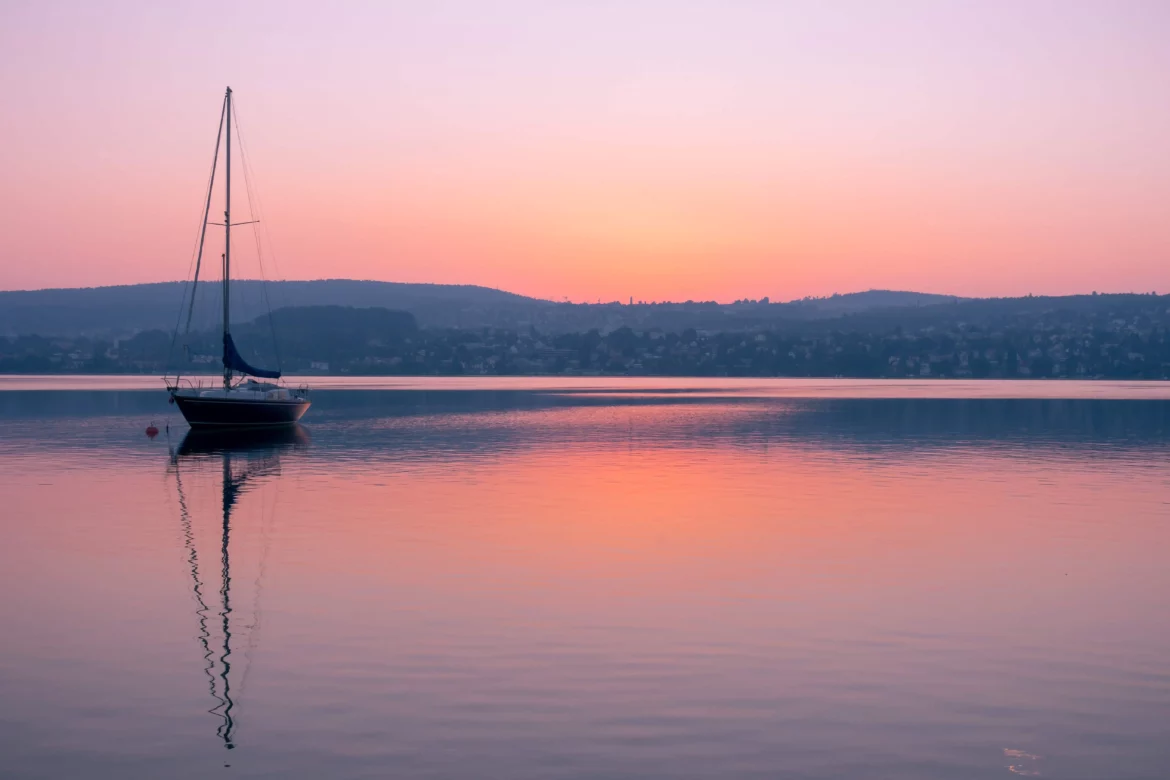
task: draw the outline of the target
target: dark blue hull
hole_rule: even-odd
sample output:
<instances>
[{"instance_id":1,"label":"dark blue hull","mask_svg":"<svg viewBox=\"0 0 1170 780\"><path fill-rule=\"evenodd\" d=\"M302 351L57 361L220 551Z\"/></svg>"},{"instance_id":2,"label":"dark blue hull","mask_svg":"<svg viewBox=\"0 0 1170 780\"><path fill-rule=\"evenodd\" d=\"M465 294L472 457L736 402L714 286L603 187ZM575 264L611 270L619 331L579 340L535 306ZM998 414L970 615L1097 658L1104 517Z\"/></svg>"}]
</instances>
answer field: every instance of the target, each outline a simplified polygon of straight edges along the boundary
<instances>
[{"instance_id":1,"label":"dark blue hull","mask_svg":"<svg viewBox=\"0 0 1170 780\"><path fill-rule=\"evenodd\" d=\"M302 399L278 400L226 399L220 398L192 398L174 394L174 399L184 417L192 427L258 427L292 425L299 421L310 406L310 401Z\"/></svg>"}]
</instances>

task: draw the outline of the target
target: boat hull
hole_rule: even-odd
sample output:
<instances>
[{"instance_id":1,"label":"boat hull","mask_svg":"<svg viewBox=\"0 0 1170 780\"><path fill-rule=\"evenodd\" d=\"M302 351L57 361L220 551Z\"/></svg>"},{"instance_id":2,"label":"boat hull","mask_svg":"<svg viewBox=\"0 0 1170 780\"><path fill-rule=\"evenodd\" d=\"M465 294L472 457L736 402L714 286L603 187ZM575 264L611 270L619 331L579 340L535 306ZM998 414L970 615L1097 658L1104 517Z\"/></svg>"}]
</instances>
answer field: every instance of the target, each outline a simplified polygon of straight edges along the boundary
<instances>
[{"instance_id":1,"label":"boat hull","mask_svg":"<svg viewBox=\"0 0 1170 780\"><path fill-rule=\"evenodd\" d=\"M257 427L284 426L296 424L310 407L310 401L303 399L280 400L191 397L175 394L172 398L191 427Z\"/></svg>"}]
</instances>

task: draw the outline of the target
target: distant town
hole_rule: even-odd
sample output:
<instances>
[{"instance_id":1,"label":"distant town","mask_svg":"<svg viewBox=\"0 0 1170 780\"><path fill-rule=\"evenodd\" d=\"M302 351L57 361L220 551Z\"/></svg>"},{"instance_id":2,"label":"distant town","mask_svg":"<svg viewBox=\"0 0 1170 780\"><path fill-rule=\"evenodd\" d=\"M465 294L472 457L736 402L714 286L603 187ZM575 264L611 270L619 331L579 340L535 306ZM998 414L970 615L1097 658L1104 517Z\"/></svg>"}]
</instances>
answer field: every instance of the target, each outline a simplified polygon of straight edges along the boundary
<instances>
[{"instance_id":1,"label":"distant town","mask_svg":"<svg viewBox=\"0 0 1170 780\"><path fill-rule=\"evenodd\" d=\"M239 347L262 366L278 362L285 373L300 375L475 375L835 377L898 378L1061 378L1160 379L1170 377L1170 300L1156 295L1092 296L937 302L922 306L886 306L848 311L842 315L785 319L747 318L728 329L620 324L612 328L549 333L533 324L517 327L420 327L413 313L376 307L314 306L284 308L233 329ZM213 329L175 337L163 329L147 329L125 337L19 334L0 338L0 373L161 373L179 367L186 373L218 373L220 357L218 333ZM727 308L770 313L768 301L740 301ZM272 350L274 331L282 337Z\"/></svg>"}]
</instances>

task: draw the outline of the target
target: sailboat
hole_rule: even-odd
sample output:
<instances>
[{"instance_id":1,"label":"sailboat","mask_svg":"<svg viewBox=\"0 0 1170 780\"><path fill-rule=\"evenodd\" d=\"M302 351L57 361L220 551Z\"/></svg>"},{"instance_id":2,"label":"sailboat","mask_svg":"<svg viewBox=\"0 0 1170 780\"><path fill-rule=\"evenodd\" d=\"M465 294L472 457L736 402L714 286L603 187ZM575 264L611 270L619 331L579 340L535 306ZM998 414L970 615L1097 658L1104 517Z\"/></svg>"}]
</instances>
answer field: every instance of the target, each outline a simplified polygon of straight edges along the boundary
<instances>
[{"instance_id":1,"label":"sailboat","mask_svg":"<svg viewBox=\"0 0 1170 780\"><path fill-rule=\"evenodd\" d=\"M222 255L222 352L223 374L222 387L205 388L183 380L177 373L173 380L164 376L170 398L192 427L284 426L297 423L310 406L307 387L292 389L268 380L280 380L281 371L253 367L241 355L232 337L230 321L231 228L248 223L231 223L232 89L228 87L225 94L202 222L186 325L189 332L207 229L213 190L221 140L226 140L224 160L225 205L223 223L213 223L225 227L224 251Z\"/></svg>"}]
</instances>

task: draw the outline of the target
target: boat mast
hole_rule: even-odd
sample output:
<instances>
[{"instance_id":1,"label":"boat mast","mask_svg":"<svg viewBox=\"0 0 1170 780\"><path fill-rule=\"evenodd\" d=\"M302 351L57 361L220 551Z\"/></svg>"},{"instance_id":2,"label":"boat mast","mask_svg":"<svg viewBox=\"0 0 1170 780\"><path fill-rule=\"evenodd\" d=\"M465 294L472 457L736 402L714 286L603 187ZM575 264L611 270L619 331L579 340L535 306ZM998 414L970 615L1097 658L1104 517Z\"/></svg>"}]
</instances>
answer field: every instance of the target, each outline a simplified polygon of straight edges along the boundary
<instances>
[{"instance_id":1,"label":"boat mast","mask_svg":"<svg viewBox=\"0 0 1170 780\"><path fill-rule=\"evenodd\" d=\"M230 251L231 159L231 103L232 91L229 86L226 91L226 119L225 194L225 249L223 259L223 335L224 349L226 358L229 335L229 325L230 309L229 305L230 285ZM225 359L223 382L225 391L230 389L232 370Z\"/></svg>"}]
</instances>

